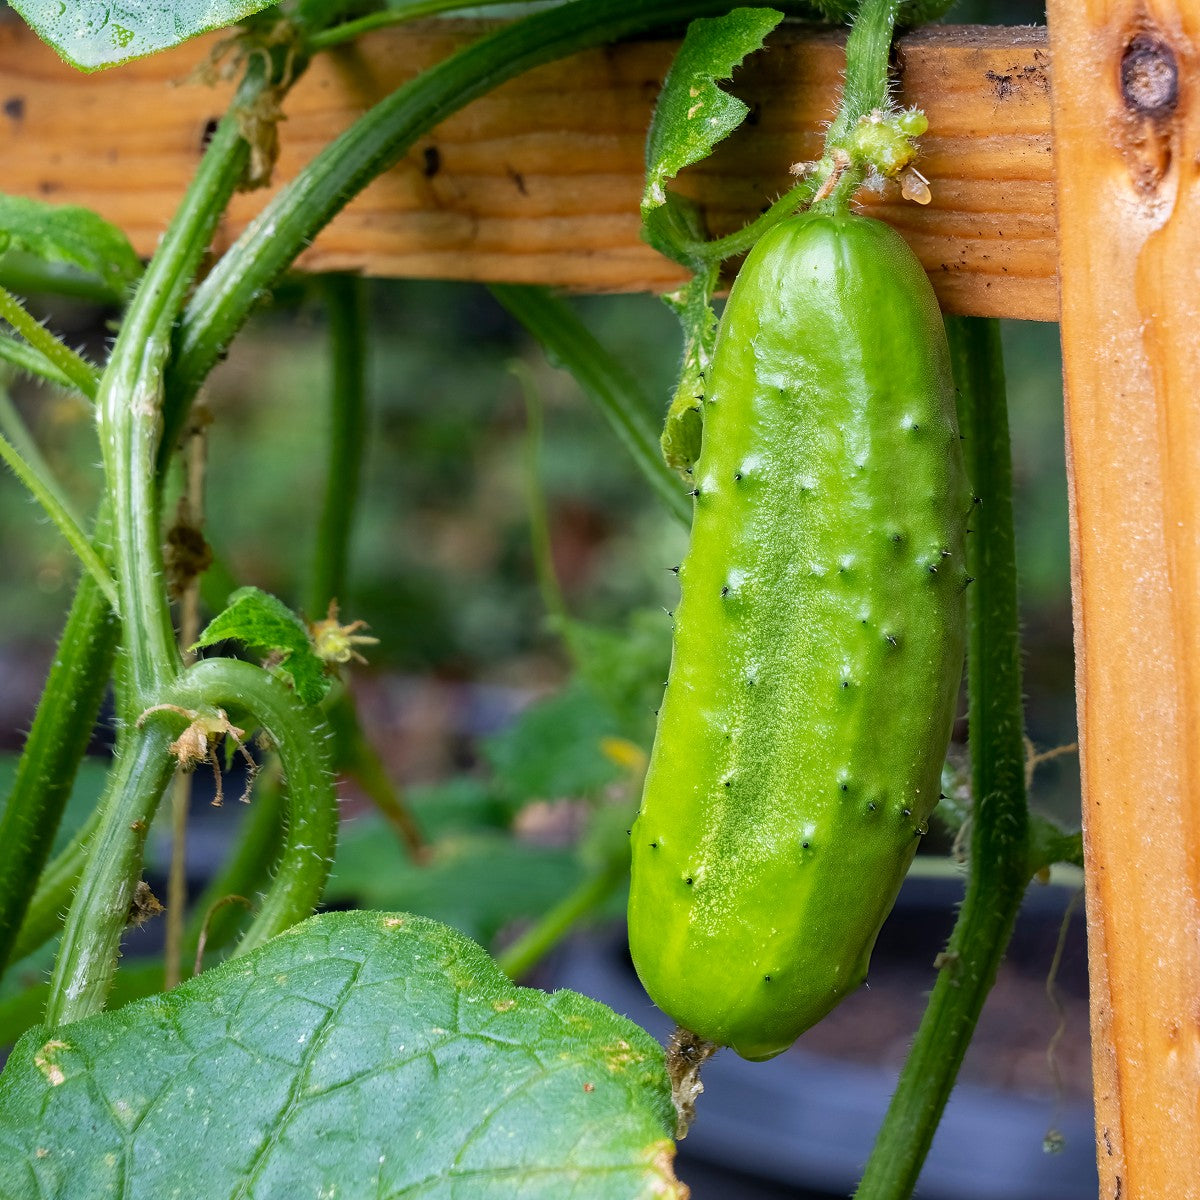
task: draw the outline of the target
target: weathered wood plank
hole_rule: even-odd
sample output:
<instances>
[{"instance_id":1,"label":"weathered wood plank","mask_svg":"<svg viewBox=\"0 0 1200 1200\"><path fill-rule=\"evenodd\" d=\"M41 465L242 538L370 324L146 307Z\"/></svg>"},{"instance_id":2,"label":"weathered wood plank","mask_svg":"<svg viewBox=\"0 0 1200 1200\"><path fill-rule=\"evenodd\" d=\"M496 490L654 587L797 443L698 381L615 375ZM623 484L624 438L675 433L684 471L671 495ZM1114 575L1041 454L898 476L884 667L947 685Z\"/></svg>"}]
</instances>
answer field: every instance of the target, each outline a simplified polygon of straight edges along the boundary
<instances>
[{"instance_id":1,"label":"weathered wood plank","mask_svg":"<svg viewBox=\"0 0 1200 1200\"><path fill-rule=\"evenodd\" d=\"M1200 1191L1200 347L1200 99L1196 91L1200 7L1188 0L1051 0L1049 8L1056 69L1054 104L1072 519L1073 563L1098 1159L1103 1200L1198 1200Z\"/></svg>"},{"instance_id":2,"label":"weathered wood plank","mask_svg":"<svg viewBox=\"0 0 1200 1200\"><path fill-rule=\"evenodd\" d=\"M352 269L375 274L549 283L572 289L603 291L669 288L680 279L676 269L638 241L643 134L674 43L650 40L592 52L530 72L449 119L346 210L306 253L301 265L310 270ZM943 303L950 311L1056 320L1057 294L1045 30L1034 28L943 27L908 35L897 46L903 99L927 110L931 124L920 168L932 179L934 202L924 210L890 193L867 201L872 209L904 231L929 270ZM0 25L0 151L6 190L91 206L127 230L140 252L150 253L198 158L207 122L221 111L229 89L185 82L213 48L212 38L93 77L70 71L18 24ZM741 72L736 87L754 108L755 124L685 182L704 205L714 233L732 230L787 185L789 164L815 155L839 85L841 38L833 34L787 28ZM476 23L442 21L379 34L318 60L288 99L278 180L286 180L370 103L481 32ZM237 198L221 236L227 243L263 203L262 192Z\"/></svg>"}]
</instances>

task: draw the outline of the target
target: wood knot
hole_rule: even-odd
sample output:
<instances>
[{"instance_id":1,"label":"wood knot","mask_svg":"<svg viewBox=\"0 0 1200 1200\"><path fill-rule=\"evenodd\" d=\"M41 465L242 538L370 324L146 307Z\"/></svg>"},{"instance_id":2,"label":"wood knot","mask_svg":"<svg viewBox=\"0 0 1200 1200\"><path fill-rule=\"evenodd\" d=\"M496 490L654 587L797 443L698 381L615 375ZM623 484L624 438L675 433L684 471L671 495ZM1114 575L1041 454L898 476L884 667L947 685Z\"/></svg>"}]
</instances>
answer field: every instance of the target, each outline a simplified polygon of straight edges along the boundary
<instances>
[{"instance_id":1,"label":"wood knot","mask_svg":"<svg viewBox=\"0 0 1200 1200\"><path fill-rule=\"evenodd\" d=\"M1178 104L1178 65L1174 52L1166 42L1150 34L1138 34L1131 39L1124 52L1120 67L1121 90L1126 107L1133 113L1144 117L1159 118L1169 115Z\"/></svg>"}]
</instances>

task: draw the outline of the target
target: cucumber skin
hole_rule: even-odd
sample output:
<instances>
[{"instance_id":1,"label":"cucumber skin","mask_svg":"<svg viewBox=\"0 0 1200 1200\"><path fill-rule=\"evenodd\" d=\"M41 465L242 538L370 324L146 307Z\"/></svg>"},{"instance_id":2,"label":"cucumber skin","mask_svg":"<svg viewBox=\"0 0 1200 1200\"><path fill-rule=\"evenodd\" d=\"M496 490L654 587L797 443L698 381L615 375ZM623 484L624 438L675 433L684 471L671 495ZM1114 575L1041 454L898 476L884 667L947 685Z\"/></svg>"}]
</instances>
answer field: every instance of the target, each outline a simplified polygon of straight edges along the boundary
<instances>
[{"instance_id":1,"label":"cucumber skin","mask_svg":"<svg viewBox=\"0 0 1200 1200\"><path fill-rule=\"evenodd\" d=\"M964 471L944 325L927 276L901 237L881 222L852 215L804 214L773 227L752 249L730 293L709 372L691 542L681 569L672 663L632 844L629 932L633 962L651 998L680 1025L753 1061L778 1055L862 982L874 943L940 795L939 782L959 689L965 645L965 526L971 502Z\"/></svg>"}]
</instances>

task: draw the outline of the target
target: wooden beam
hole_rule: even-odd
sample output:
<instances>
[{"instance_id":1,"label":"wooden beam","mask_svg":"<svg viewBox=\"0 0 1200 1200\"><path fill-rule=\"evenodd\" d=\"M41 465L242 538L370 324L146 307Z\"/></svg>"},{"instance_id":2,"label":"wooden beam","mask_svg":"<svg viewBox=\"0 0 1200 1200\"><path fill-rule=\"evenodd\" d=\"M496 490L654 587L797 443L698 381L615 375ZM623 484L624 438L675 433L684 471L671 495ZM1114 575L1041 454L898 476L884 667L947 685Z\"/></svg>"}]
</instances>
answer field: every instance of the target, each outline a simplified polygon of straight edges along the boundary
<instances>
[{"instance_id":1,"label":"wooden beam","mask_svg":"<svg viewBox=\"0 0 1200 1200\"><path fill-rule=\"evenodd\" d=\"M650 40L592 52L530 72L453 116L346 210L300 260L305 270L359 270L370 274L542 283L589 291L665 290L680 281L678 270L638 241L645 127L675 43ZM940 27L903 37L897 46L902 99L926 109L931 125L920 167L932 182L934 201L926 209L900 200L894 189L867 201L872 211L900 228L925 263L944 306L954 312L1055 320L1057 296L1045 31L1037 28ZM150 254L195 165L209 124L227 102L230 86L188 82L216 44L212 38L99 75L83 76L64 66L21 25L0 25L0 156L7 191L93 207L127 231L140 253ZM753 106L754 124L683 184L705 207L713 233L729 232L787 186L789 164L815 156L840 84L842 38L834 34L788 27L740 72L735 89ZM379 33L317 60L287 100L277 180L284 181L375 100L481 33L478 22L439 22ZM264 202L262 191L236 199L220 239L226 245Z\"/></svg>"},{"instance_id":2,"label":"wooden beam","mask_svg":"<svg viewBox=\"0 0 1200 1200\"><path fill-rule=\"evenodd\" d=\"M1050 31L1055 63L1054 114L1072 515L1073 564L1098 1158L1103 1200L1200 1199L1200 184L1195 167L1200 158L1200 7L1191 0L1050 0Z\"/></svg>"}]
</instances>

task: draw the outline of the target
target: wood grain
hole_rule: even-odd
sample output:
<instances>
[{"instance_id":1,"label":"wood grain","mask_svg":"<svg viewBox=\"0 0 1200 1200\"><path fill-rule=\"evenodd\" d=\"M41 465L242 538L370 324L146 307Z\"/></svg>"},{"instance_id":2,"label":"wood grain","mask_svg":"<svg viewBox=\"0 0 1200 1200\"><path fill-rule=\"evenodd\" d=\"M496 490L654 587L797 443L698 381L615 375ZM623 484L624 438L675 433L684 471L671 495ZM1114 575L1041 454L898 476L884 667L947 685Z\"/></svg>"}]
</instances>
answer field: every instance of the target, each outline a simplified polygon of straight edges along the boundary
<instances>
[{"instance_id":1,"label":"wood grain","mask_svg":"<svg viewBox=\"0 0 1200 1200\"><path fill-rule=\"evenodd\" d=\"M306 270L357 270L372 274L543 283L590 291L666 289L680 281L676 269L638 241L644 130L675 43L652 40L591 52L531 72L454 115L360 197L322 234L300 262ZM897 49L902 98L927 110L931 125L920 166L932 181L934 200L926 209L901 201L895 191L865 200L873 212L899 227L921 256L948 311L1056 320L1057 294L1045 30L1034 28L943 27L906 36ZM92 77L71 71L17 23L0 25L0 151L6 191L91 206L128 231L140 253L150 254L198 158L208 122L221 112L230 90L187 81L215 44L211 38ZM789 165L817 155L821 127L836 97L843 54L840 36L788 28L740 72L735 89L752 105L754 125L682 185L704 205L714 234L731 231L787 186ZM281 183L378 98L481 33L478 23L444 22L380 33L317 60L288 99L277 178ZM238 197L220 236L226 244L264 203L263 191Z\"/></svg>"},{"instance_id":2,"label":"wood grain","mask_svg":"<svg viewBox=\"0 0 1200 1200\"><path fill-rule=\"evenodd\" d=\"M1074 595L1084 806L1098 1159L1104 1200L1196 1200L1200 1195L1200 488L1200 96L1200 7L1188 0L1050 0L1050 31L1056 66L1054 101L1064 351L1071 479Z\"/></svg>"}]
</instances>

